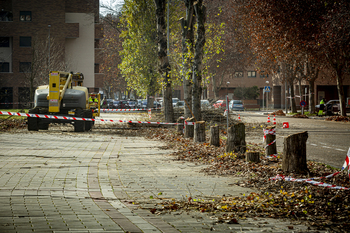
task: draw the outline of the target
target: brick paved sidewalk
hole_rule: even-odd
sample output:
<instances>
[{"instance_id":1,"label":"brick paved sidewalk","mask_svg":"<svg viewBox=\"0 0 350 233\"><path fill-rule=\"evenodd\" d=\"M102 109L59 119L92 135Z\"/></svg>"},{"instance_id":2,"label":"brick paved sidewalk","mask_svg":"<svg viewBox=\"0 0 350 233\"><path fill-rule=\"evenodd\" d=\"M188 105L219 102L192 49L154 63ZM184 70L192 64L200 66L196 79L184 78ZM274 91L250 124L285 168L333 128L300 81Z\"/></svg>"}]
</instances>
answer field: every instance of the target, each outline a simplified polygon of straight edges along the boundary
<instances>
[{"instance_id":1,"label":"brick paved sidewalk","mask_svg":"<svg viewBox=\"0 0 350 233\"><path fill-rule=\"evenodd\" d=\"M158 149L163 145L157 141L149 141L139 137L126 137L115 135L111 132L107 135L96 132L78 133L53 130L30 133L25 131L14 133L0 133L0 232L148 232L220 232L288 232L307 231L307 227L300 225L293 225L293 229L288 228L292 223L269 219L250 219L239 221L239 224L216 224L215 216L194 212L175 212L153 216L148 210L139 208L133 202L145 207L150 207L158 201L155 197L182 199L187 196L198 197L213 197L224 194L237 195L253 191L235 185L235 178L208 176L199 172L203 165L172 161L166 154L170 151Z\"/></svg>"}]
</instances>

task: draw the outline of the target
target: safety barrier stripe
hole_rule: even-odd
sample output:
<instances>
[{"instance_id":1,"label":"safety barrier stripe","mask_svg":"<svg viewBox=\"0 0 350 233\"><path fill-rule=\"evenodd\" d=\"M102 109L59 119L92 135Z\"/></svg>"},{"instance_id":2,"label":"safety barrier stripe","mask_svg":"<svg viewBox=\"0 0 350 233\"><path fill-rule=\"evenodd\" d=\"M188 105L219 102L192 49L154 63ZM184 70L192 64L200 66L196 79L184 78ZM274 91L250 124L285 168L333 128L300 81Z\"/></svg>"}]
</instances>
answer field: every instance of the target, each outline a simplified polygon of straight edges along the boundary
<instances>
[{"instance_id":1,"label":"safety barrier stripe","mask_svg":"<svg viewBox=\"0 0 350 233\"><path fill-rule=\"evenodd\" d=\"M67 120L71 120L94 121L109 122L128 123L139 123L144 124L173 125L184 125L181 123L174 123L158 122L140 121L136 121L128 120L130 121L122 120L102 119L85 118L79 117L60 116L50 115L38 114L34 114L14 112L4 112L0 111L0 115L8 115L19 116L32 117L41 118L54 119ZM196 123L192 122L189 122L188 125L193 125Z\"/></svg>"},{"instance_id":2,"label":"safety barrier stripe","mask_svg":"<svg viewBox=\"0 0 350 233\"><path fill-rule=\"evenodd\" d=\"M317 181L314 180L316 179L320 179L329 178L334 176L340 173L341 172L336 172L336 173L329 175L325 177L312 178L306 179L296 179L292 177L287 177L282 175L278 175L275 177L270 178L270 180L276 181L274 180L280 180L296 182L304 182L312 184L318 186L334 189L339 189L346 190L350 189L350 188L339 186L329 184Z\"/></svg>"},{"instance_id":3,"label":"safety barrier stripe","mask_svg":"<svg viewBox=\"0 0 350 233\"><path fill-rule=\"evenodd\" d=\"M275 143L276 141L276 139L270 143L263 148L265 149L269 146Z\"/></svg>"},{"instance_id":4,"label":"safety barrier stripe","mask_svg":"<svg viewBox=\"0 0 350 233\"><path fill-rule=\"evenodd\" d=\"M101 112L122 112L137 111L148 111L150 109L156 110L157 109L162 109L160 108L141 108L139 109L100 109Z\"/></svg>"}]
</instances>

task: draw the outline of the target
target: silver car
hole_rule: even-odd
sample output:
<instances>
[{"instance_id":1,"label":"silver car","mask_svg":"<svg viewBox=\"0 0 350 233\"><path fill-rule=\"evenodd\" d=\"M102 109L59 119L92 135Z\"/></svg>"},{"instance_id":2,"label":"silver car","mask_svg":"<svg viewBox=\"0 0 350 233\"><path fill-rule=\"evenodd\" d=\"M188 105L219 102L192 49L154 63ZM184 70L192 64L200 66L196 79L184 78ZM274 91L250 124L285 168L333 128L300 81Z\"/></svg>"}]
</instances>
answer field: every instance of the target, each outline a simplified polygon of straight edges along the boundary
<instances>
[{"instance_id":1,"label":"silver car","mask_svg":"<svg viewBox=\"0 0 350 233\"><path fill-rule=\"evenodd\" d=\"M229 109L235 111L244 111L244 108L242 100L231 100L229 103Z\"/></svg>"}]
</instances>

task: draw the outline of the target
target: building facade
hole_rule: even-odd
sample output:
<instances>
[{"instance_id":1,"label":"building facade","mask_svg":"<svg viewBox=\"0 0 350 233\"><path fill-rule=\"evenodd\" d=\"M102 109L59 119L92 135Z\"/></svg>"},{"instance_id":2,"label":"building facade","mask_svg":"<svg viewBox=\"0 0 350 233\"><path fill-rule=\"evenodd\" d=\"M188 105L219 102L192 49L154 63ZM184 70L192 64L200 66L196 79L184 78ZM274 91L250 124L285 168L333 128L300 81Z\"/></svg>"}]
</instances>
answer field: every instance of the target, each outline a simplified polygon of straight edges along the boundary
<instances>
[{"instance_id":1,"label":"building facade","mask_svg":"<svg viewBox=\"0 0 350 233\"><path fill-rule=\"evenodd\" d=\"M89 91L98 91L101 81L99 80L102 76L99 72L99 64L101 60L98 55L99 47L99 40L102 39L102 31L99 22L99 0L0 0L0 104L0 108L17 108L18 104L2 104L7 103L29 102L30 98L28 90L32 82L34 82L34 86L47 84L50 70L60 70L78 72L83 73L85 78L84 85L89 88ZM45 77L39 80L39 76Z\"/></svg>"}]
</instances>

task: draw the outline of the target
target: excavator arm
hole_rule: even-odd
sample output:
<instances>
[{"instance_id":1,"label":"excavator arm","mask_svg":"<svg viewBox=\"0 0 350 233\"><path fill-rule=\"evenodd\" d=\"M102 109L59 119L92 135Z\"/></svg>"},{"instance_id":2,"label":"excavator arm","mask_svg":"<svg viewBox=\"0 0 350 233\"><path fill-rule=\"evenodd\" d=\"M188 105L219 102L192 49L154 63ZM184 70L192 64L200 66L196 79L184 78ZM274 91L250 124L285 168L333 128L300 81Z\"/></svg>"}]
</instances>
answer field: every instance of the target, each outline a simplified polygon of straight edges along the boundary
<instances>
[{"instance_id":1,"label":"excavator arm","mask_svg":"<svg viewBox=\"0 0 350 233\"><path fill-rule=\"evenodd\" d=\"M49 92L47 98L49 101L49 112L60 112L61 101L62 101L64 95L67 88L71 87L72 80L72 76L73 76L71 73L65 72L52 71L49 76Z\"/></svg>"}]
</instances>

